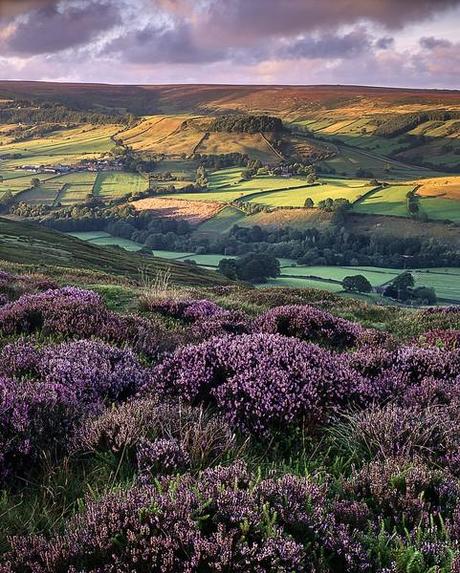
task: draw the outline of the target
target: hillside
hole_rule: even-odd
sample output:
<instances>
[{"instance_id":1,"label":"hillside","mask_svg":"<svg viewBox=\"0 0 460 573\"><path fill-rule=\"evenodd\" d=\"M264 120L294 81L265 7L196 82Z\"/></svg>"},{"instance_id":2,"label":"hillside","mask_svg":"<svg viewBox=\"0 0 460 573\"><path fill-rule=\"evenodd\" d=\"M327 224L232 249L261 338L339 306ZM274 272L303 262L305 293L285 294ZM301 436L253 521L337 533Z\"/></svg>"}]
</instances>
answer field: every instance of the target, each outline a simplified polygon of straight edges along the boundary
<instances>
[{"instance_id":1,"label":"hillside","mask_svg":"<svg viewBox=\"0 0 460 573\"><path fill-rule=\"evenodd\" d=\"M172 282L183 285L191 284L207 286L225 284L229 281L217 273L183 263L164 260L160 258L128 252L123 249L98 246L55 231L46 229L38 225L13 221L0 218L0 260L30 265L39 270L51 266L66 268L76 268L103 272L112 275L124 277L138 283L142 274L147 278L153 279L157 273L168 271Z\"/></svg>"}]
</instances>

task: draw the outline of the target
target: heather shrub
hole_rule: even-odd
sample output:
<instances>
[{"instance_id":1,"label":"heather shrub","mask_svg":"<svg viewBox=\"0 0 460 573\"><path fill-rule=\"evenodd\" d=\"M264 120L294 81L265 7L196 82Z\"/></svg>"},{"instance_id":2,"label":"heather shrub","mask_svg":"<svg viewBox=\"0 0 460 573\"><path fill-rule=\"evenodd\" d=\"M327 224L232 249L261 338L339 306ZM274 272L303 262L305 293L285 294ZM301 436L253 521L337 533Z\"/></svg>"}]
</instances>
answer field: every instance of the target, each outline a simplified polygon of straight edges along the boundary
<instances>
[{"instance_id":1,"label":"heather shrub","mask_svg":"<svg viewBox=\"0 0 460 573\"><path fill-rule=\"evenodd\" d=\"M52 383L63 385L71 389L79 399L91 403L99 400L114 401L122 401L133 394L147 382L149 375L147 369L141 366L138 360L130 350L112 347L105 343L96 341L78 341L64 343L43 349L36 367L39 378Z\"/></svg>"},{"instance_id":2,"label":"heather shrub","mask_svg":"<svg viewBox=\"0 0 460 573\"><path fill-rule=\"evenodd\" d=\"M190 464L190 459L182 444L174 438L168 439L159 439L153 442L146 440L142 440L138 445L136 451L136 457L139 470L142 477L148 479L151 474L171 474L188 468Z\"/></svg>"},{"instance_id":3,"label":"heather shrub","mask_svg":"<svg viewBox=\"0 0 460 573\"><path fill-rule=\"evenodd\" d=\"M327 312L312 306L302 305L279 306L265 312L253 322L253 331L291 336L330 347L334 349L342 349L355 346L364 329L357 324L334 316Z\"/></svg>"},{"instance_id":4,"label":"heather shrub","mask_svg":"<svg viewBox=\"0 0 460 573\"><path fill-rule=\"evenodd\" d=\"M39 573L54 571L77 571L81 573L93 573L105 571L175 573L197 571L231 571L237 573L275 571L281 573L309 571L366 571L369 566L365 552L346 525L338 523L331 513L323 490L308 479L289 476L280 479L254 480L241 462L229 467L207 470L195 478L187 475L177 479L165 479L157 486L143 486L109 495L99 501L89 503L84 511L73 518L62 533L50 538L17 538L12 540L12 550L7 557L12 572Z\"/></svg>"},{"instance_id":5,"label":"heather shrub","mask_svg":"<svg viewBox=\"0 0 460 573\"><path fill-rule=\"evenodd\" d=\"M193 404L207 404L215 406L233 427L261 435L280 430L285 431L290 427L301 425L311 429L326 421L332 413L344 407L355 399L357 389L362 380L341 357L314 345L278 335L262 334L246 335L215 338L195 346L180 348L171 356L165 359L153 372L153 391L181 397Z\"/></svg>"},{"instance_id":6,"label":"heather shrub","mask_svg":"<svg viewBox=\"0 0 460 573\"><path fill-rule=\"evenodd\" d=\"M428 526L431 518L448 515L453 511L460 491L458 482L450 474L443 470L429 468L419 461L411 461L404 458L385 458L387 459L373 461L359 470L344 484L344 492L358 501L364 501L375 517L384 519L404 532L404 527L413 527L421 523Z\"/></svg>"},{"instance_id":7,"label":"heather shrub","mask_svg":"<svg viewBox=\"0 0 460 573\"><path fill-rule=\"evenodd\" d=\"M93 292L72 287L67 287L62 289L48 290L40 294L25 295L15 301L0 308L0 330L4 335L31 334L39 331L45 335L59 335L70 338L88 338L95 337L118 344L128 344L135 350L154 357L163 349L171 347L175 344L156 323L134 316L122 316L107 310L100 296Z\"/></svg>"},{"instance_id":8,"label":"heather shrub","mask_svg":"<svg viewBox=\"0 0 460 573\"><path fill-rule=\"evenodd\" d=\"M107 410L99 416L89 420L77 435L73 445L76 450L102 453L109 452L118 456L123 455L132 460L136 458L139 445L146 442L153 443L160 441L173 441L179 444L188 457L191 468L198 469L213 465L224 460L231 459L245 452L244 444L238 444L234 434L222 418L200 407L192 407L186 404L174 402L159 402L155 399L138 399Z\"/></svg>"},{"instance_id":9,"label":"heather shrub","mask_svg":"<svg viewBox=\"0 0 460 573\"><path fill-rule=\"evenodd\" d=\"M0 377L0 482L13 477L21 476L34 471L44 458L57 458L67 449L68 439L85 413L85 408L80 404L71 390L62 385L49 382L24 382L20 383Z\"/></svg>"},{"instance_id":10,"label":"heather shrub","mask_svg":"<svg viewBox=\"0 0 460 573\"><path fill-rule=\"evenodd\" d=\"M415 339L415 343L422 346L435 346L449 350L460 349L460 330L442 330L438 329L426 332Z\"/></svg>"},{"instance_id":11,"label":"heather shrub","mask_svg":"<svg viewBox=\"0 0 460 573\"><path fill-rule=\"evenodd\" d=\"M460 306L451 306L449 307L435 307L413 311L408 317L406 313L396 319L392 325L392 330L397 334L404 336L412 336L422 335L426 332L432 330L460 330Z\"/></svg>"},{"instance_id":12,"label":"heather shrub","mask_svg":"<svg viewBox=\"0 0 460 573\"><path fill-rule=\"evenodd\" d=\"M148 310L174 318L187 320L192 322L196 320L203 319L218 315L226 312L222 308L215 303L205 299L200 300L188 299L160 299L150 302Z\"/></svg>"}]
</instances>

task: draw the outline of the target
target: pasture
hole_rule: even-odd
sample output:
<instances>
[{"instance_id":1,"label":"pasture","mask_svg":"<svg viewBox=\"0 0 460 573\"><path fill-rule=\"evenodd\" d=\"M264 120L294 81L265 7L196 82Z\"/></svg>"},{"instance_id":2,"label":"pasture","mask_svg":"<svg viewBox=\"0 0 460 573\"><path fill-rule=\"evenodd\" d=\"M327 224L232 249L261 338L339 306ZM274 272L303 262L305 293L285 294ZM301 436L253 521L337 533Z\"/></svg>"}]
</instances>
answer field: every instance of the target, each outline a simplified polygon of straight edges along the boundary
<instances>
[{"instance_id":1,"label":"pasture","mask_svg":"<svg viewBox=\"0 0 460 573\"><path fill-rule=\"evenodd\" d=\"M144 191L148 188L148 180L144 177L136 173L118 172L98 172L94 185L93 194L97 197L104 199L110 199L129 194L134 194Z\"/></svg>"},{"instance_id":2,"label":"pasture","mask_svg":"<svg viewBox=\"0 0 460 573\"><path fill-rule=\"evenodd\" d=\"M316 206L321 201L329 198L334 199L339 199L343 198L347 199L352 203L360 197L373 189L373 186L366 184L366 182L356 180L334 179L327 180L323 178L319 184L302 187L262 193L251 196L245 197L243 201L253 202L271 207L303 207L306 199L311 198ZM290 187L291 185L291 180L287 180Z\"/></svg>"},{"instance_id":3,"label":"pasture","mask_svg":"<svg viewBox=\"0 0 460 573\"><path fill-rule=\"evenodd\" d=\"M396 216L401 217L405 217L409 216L407 205L407 193L414 189L416 185L393 185L379 189L365 197L363 200L357 202L354 206L354 210L358 213Z\"/></svg>"},{"instance_id":4,"label":"pasture","mask_svg":"<svg viewBox=\"0 0 460 573\"><path fill-rule=\"evenodd\" d=\"M222 209L211 218L206 221L199 226L198 231L200 233L215 233L220 234L229 232L233 226L242 222L243 222L246 216L240 209L232 206L227 206Z\"/></svg>"},{"instance_id":5,"label":"pasture","mask_svg":"<svg viewBox=\"0 0 460 573\"><path fill-rule=\"evenodd\" d=\"M111 137L119 130L119 126L113 125L94 126L90 125L83 125L76 128L60 130L49 134L45 137L2 146L2 154L20 154L20 158L14 159L8 159L3 162L5 168L10 169L24 164L43 165L55 165L60 163L67 164L86 159L98 157L110 151L114 145Z\"/></svg>"}]
</instances>

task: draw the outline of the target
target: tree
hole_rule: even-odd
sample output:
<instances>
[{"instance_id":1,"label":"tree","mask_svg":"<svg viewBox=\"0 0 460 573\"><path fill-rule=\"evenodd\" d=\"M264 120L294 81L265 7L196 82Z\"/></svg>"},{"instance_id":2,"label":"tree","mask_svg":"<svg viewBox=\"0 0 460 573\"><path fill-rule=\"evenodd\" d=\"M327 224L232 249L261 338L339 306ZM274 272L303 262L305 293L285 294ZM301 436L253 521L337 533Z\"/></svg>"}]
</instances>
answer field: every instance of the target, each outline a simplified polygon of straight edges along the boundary
<instances>
[{"instance_id":1,"label":"tree","mask_svg":"<svg viewBox=\"0 0 460 573\"><path fill-rule=\"evenodd\" d=\"M366 277L362 275L352 275L344 278L342 282L342 285L345 290L349 292L357 292L368 293L372 291L372 286Z\"/></svg>"},{"instance_id":2,"label":"tree","mask_svg":"<svg viewBox=\"0 0 460 573\"><path fill-rule=\"evenodd\" d=\"M238 280L238 273L237 264L235 259L224 258L219 261L218 267L218 271L225 276L231 280Z\"/></svg>"},{"instance_id":3,"label":"tree","mask_svg":"<svg viewBox=\"0 0 460 573\"><path fill-rule=\"evenodd\" d=\"M270 277L276 277L280 275L280 265L278 259L274 256L270 254L260 253L250 253L237 259L236 265L238 278L245 281L256 282L265 282Z\"/></svg>"},{"instance_id":4,"label":"tree","mask_svg":"<svg viewBox=\"0 0 460 573\"><path fill-rule=\"evenodd\" d=\"M304 207L308 209L310 209L314 207L314 201L309 197L305 200L304 205Z\"/></svg>"},{"instance_id":5,"label":"tree","mask_svg":"<svg viewBox=\"0 0 460 573\"><path fill-rule=\"evenodd\" d=\"M315 183L316 179L316 175L314 173L310 173L307 178L307 184L311 185Z\"/></svg>"},{"instance_id":6,"label":"tree","mask_svg":"<svg viewBox=\"0 0 460 573\"><path fill-rule=\"evenodd\" d=\"M414 299L421 304L425 304L432 305L437 302L437 297L434 289L430 287L421 286L414 289L412 294Z\"/></svg>"},{"instance_id":7,"label":"tree","mask_svg":"<svg viewBox=\"0 0 460 573\"><path fill-rule=\"evenodd\" d=\"M4 179L2 175L0 175L0 184L4 182Z\"/></svg>"},{"instance_id":8,"label":"tree","mask_svg":"<svg viewBox=\"0 0 460 573\"><path fill-rule=\"evenodd\" d=\"M31 187L34 188L34 189L39 187L40 186L40 182L39 178L32 178L31 183Z\"/></svg>"},{"instance_id":9,"label":"tree","mask_svg":"<svg viewBox=\"0 0 460 573\"><path fill-rule=\"evenodd\" d=\"M242 171L241 176L241 180L243 181L247 181L252 179L252 172L248 169L246 169Z\"/></svg>"},{"instance_id":10,"label":"tree","mask_svg":"<svg viewBox=\"0 0 460 573\"><path fill-rule=\"evenodd\" d=\"M385 289L383 294L388 297L403 301L408 300L411 296L411 291L414 286L415 282L412 274L406 271L394 278L389 285Z\"/></svg>"}]
</instances>

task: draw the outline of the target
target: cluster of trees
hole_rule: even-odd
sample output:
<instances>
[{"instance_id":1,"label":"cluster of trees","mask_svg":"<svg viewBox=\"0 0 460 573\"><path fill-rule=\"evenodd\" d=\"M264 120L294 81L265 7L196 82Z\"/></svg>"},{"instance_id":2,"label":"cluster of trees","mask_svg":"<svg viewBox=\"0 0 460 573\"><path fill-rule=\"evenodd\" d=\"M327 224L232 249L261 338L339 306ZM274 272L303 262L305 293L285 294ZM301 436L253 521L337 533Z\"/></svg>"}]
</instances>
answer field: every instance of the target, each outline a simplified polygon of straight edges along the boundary
<instances>
[{"instance_id":1,"label":"cluster of trees","mask_svg":"<svg viewBox=\"0 0 460 573\"><path fill-rule=\"evenodd\" d=\"M247 166L250 161L250 159L248 155L237 152L231 152L233 153L207 155L195 154L194 158L198 160L200 164L209 169L221 169L229 167L236 167L240 166L243 167Z\"/></svg>"},{"instance_id":2,"label":"cluster of trees","mask_svg":"<svg viewBox=\"0 0 460 573\"><path fill-rule=\"evenodd\" d=\"M205 166L203 165L199 165L196 171L196 173L195 182L197 186L203 188L207 187L208 181L208 174Z\"/></svg>"},{"instance_id":3,"label":"cluster of trees","mask_svg":"<svg viewBox=\"0 0 460 573\"><path fill-rule=\"evenodd\" d=\"M385 137L394 137L406 133L421 124L427 121L445 121L460 118L460 112L454 111L432 110L432 111L403 114L398 114L388 119L379 125L373 135Z\"/></svg>"},{"instance_id":4,"label":"cluster of trees","mask_svg":"<svg viewBox=\"0 0 460 573\"><path fill-rule=\"evenodd\" d=\"M384 296L403 302L412 302L416 304L427 304L431 305L436 303L437 297L433 288L421 286L422 287L415 287L415 281L413 275L409 272L404 272L393 279L388 285L383 292Z\"/></svg>"},{"instance_id":5,"label":"cluster of trees","mask_svg":"<svg viewBox=\"0 0 460 573\"><path fill-rule=\"evenodd\" d=\"M280 118L267 115L225 115L215 118L208 127L207 130L211 132L230 132L247 133L270 132L283 131L283 124Z\"/></svg>"},{"instance_id":6,"label":"cluster of trees","mask_svg":"<svg viewBox=\"0 0 460 573\"><path fill-rule=\"evenodd\" d=\"M100 125L113 123L126 125L130 125L136 120L132 114L124 114L106 113L83 110L78 110L70 109L64 105L58 103L50 102L13 101L8 105L0 108L0 123L7 124L22 124L33 125L43 123L86 123L94 125Z\"/></svg>"},{"instance_id":7,"label":"cluster of trees","mask_svg":"<svg viewBox=\"0 0 460 573\"><path fill-rule=\"evenodd\" d=\"M357 274L359 275L351 275L344 278L342 282L342 285L345 291L349 292L362 293L368 293L372 292L372 285L364 275Z\"/></svg>"},{"instance_id":8,"label":"cluster of trees","mask_svg":"<svg viewBox=\"0 0 460 573\"><path fill-rule=\"evenodd\" d=\"M236 259L224 258L219 262L218 269L223 275L233 280L240 280L257 283L265 282L269 278L274 278L280 275L280 264L278 259L272 255L267 253L249 253Z\"/></svg>"}]
</instances>

